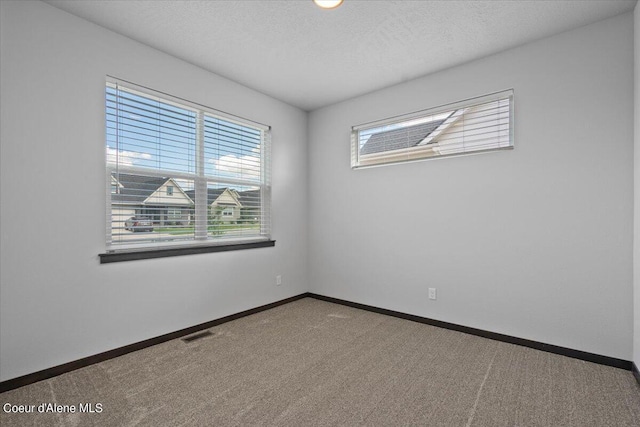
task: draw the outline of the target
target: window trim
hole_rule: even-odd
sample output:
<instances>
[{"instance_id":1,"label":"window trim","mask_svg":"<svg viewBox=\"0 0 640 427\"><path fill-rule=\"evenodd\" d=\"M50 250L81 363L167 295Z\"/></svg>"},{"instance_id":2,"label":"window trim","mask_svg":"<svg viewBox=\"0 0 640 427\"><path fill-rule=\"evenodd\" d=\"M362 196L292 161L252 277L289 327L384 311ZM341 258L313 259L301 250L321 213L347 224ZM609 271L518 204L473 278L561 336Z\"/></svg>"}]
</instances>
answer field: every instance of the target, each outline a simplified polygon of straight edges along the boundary
<instances>
[{"instance_id":1,"label":"window trim","mask_svg":"<svg viewBox=\"0 0 640 427\"><path fill-rule=\"evenodd\" d=\"M360 169L444 158L482 154L497 151L512 150L515 144L514 139L514 89L508 89L502 91L417 111L411 113L398 115L353 126L351 130L351 168L355 170ZM433 154L431 141L434 139L431 134L445 132L448 127L455 124L458 116L463 116L468 111L461 111L487 103L500 101L509 99L509 111L508 132L509 146L475 150L445 154ZM360 150L359 131L368 130L384 126L397 124L440 114L446 112L453 112L445 121L427 135L428 142L416 146L361 155ZM442 129L441 129L451 119L455 120Z\"/></svg>"},{"instance_id":2,"label":"window trim","mask_svg":"<svg viewBox=\"0 0 640 427\"><path fill-rule=\"evenodd\" d=\"M125 89L144 97L160 98L162 102L175 105L181 108L196 110L202 115L206 115L242 126L252 127L262 132L262 143L260 152L261 176L260 181L250 185L260 188L263 222L266 226L267 234L263 234L262 224L260 235L238 237L226 239L202 240L197 239L177 242L167 241L160 242L156 245L146 244L139 247L113 247L111 238L110 227L112 184L111 172L113 168L106 164L107 190L107 235L105 252L99 254L101 264L106 263L214 252L249 249L276 246L271 234L271 154L271 126L256 121L232 114L128 81L114 76L106 75L106 87L120 85ZM194 174L183 174L179 172L156 170L152 169L138 172L137 170L127 171L128 167L124 167L124 172L141 173L152 176L169 175L176 177L189 175L190 180ZM226 179L222 180L229 184L245 185L245 179ZM216 178L203 176L198 179L212 180ZM105 108L105 126L109 117Z\"/></svg>"}]
</instances>

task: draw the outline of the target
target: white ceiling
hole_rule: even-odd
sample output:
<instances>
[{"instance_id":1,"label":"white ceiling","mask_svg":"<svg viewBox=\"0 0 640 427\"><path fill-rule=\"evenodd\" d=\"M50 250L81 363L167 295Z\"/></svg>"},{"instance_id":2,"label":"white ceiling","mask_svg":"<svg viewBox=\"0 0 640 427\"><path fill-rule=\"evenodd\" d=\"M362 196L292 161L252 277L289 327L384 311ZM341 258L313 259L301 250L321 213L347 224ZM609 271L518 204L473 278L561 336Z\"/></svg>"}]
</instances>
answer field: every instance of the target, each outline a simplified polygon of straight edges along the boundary
<instances>
[{"instance_id":1,"label":"white ceiling","mask_svg":"<svg viewBox=\"0 0 640 427\"><path fill-rule=\"evenodd\" d=\"M541 38L633 10L636 0L474 1L369 1L345 0L342 6L334 10L320 10L309 0L283 1L276 0L230 1L169 1L130 0L126 1L48 0L47 3L174 56L305 110L311 110L472 60Z\"/></svg>"}]
</instances>

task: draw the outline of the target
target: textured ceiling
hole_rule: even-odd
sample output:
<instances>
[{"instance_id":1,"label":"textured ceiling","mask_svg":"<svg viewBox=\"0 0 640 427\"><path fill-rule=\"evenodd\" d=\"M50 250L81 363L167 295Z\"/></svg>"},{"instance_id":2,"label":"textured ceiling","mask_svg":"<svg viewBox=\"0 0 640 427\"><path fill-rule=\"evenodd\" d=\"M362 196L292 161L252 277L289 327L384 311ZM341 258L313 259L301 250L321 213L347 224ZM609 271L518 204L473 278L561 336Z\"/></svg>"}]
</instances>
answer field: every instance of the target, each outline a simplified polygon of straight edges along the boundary
<instances>
[{"instance_id":1,"label":"textured ceiling","mask_svg":"<svg viewBox=\"0 0 640 427\"><path fill-rule=\"evenodd\" d=\"M443 69L541 38L632 10L637 0L524 1L365 1L347 0L336 10L320 10L310 0L288 1L267 0L237 1L165 1L131 0L127 1L49 0L47 3L174 56L306 110L311 110Z\"/></svg>"}]
</instances>

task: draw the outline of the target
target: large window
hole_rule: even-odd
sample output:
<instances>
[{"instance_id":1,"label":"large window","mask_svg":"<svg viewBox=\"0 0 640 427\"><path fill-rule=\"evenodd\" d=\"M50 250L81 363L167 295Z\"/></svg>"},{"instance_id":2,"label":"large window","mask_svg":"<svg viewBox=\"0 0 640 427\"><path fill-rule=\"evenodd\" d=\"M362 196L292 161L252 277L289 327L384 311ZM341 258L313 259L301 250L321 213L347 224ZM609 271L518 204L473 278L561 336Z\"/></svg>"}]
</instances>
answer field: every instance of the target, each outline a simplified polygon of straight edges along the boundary
<instances>
[{"instance_id":1,"label":"large window","mask_svg":"<svg viewBox=\"0 0 640 427\"><path fill-rule=\"evenodd\" d=\"M269 127L115 79L108 79L106 86L106 140L107 218L106 237L107 253L167 249L237 245L270 240L270 220Z\"/></svg>"},{"instance_id":2,"label":"large window","mask_svg":"<svg viewBox=\"0 0 640 427\"><path fill-rule=\"evenodd\" d=\"M452 104L352 127L351 154L351 164L353 168L426 159L513 148L513 91L510 90Z\"/></svg>"}]
</instances>

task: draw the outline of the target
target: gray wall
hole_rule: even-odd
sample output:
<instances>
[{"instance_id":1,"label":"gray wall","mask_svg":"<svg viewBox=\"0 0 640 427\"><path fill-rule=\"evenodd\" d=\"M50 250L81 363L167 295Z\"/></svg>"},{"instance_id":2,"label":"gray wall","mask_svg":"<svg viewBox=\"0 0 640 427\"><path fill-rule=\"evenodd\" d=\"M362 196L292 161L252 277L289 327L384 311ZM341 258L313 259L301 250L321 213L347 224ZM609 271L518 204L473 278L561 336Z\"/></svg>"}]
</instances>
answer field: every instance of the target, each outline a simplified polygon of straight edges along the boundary
<instances>
[{"instance_id":1,"label":"gray wall","mask_svg":"<svg viewBox=\"0 0 640 427\"><path fill-rule=\"evenodd\" d=\"M640 369L640 7L637 3L634 12L634 56L635 60L634 69L634 89L635 98L634 121L635 125L634 140L634 168L635 172L634 179L634 286L634 345L633 360Z\"/></svg>"},{"instance_id":2,"label":"gray wall","mask_svg":"<svg viewBox=\"0 0 640 427\"><path fill-rule=\"evenodd\" d=\"M1 2L0 6L1 80L1 220L0 369L2 381L299 294L307 290L306 245L307 189L306 113L39 2ZM105 249L104 90L106 73L273 126L273 235L277 242L275 248L268 248L100 265L97 256ZM283 275L283 286L275 287L275 274Z\"/></svg>"},{"instance_id":3,"label":"gray wall","mask_svg":"<svg viewBox=\"0 0 640 427\"><path fill-rule=\"evenodd\" d=\"M312 292L529 339L628 360L632 358L633 120L633 15L628 13L451 69L311 112L309 120L310 196L309 263ZM515 149L510 151L358 170L350 170L349 134L353 125L511 88L515 90ZM438 288L438 300L427 299L427 287Z\"/></svg>"}]
</instances>

